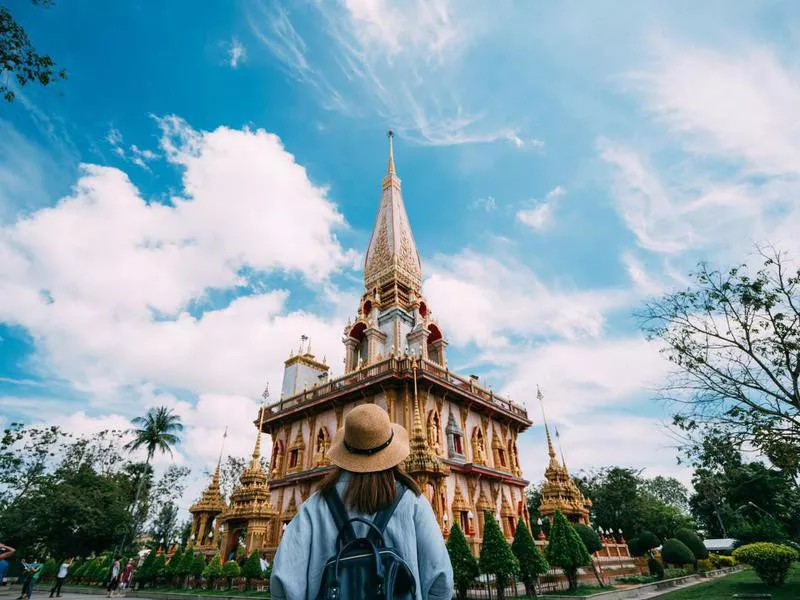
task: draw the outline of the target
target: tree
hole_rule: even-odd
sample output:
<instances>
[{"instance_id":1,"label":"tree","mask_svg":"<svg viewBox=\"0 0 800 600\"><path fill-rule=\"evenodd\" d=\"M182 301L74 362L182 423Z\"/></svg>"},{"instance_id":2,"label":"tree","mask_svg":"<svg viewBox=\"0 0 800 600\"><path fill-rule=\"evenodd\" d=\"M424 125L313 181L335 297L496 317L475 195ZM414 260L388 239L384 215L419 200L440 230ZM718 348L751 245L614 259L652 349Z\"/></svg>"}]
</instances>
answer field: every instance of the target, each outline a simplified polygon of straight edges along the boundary
<instances>
[{"instance_id":1,"label":"tree","mask_svg":"<svg viewBox=\"0 0 800 600\"><path fill-rule=\"evenodd\" d=\"M737 548L733 553L734 558L740 562L753 566L760 579L768 586L779 586L783 585L792 562L800 559L800 555L795 549L788 546L768 543L755 543Z\"/></svg>"},{"instance_id":2,"label":"tree","mask_svg":"<svg viewBox=\"0 0 800 600\"><path fill-rule=\"evenodd\" d=\"M659 475L651 479L646 479L642 481L642 490L663 504L674 508L684 512L688 511L688 503L689 493L685 485L675 478L671 477L667 477Z\"/></svg>"},{"instance_id":3,"label":"tree","mask_svg":"<svg viewBox=\"0 0 800 600\"><path fill-rule=\"evenodd\" d=\"M183 558L183 551L179 545L170 558L167 568L170 580L172 580L178 583L178 587L180 587L180 574Z\"/></svg>"},{"instance_id":4,"label":"tree","mask_svg":"<svg viewBox=\"0 0 800 600\"><path fill-rule=\"evenodd\" d=\"M484 519L484 529L479 562L480 570L485 573L494 575L497 586L497 594L498 600L505 600L505 587L508 583L509 579L519 572L519 564L510 547L506 541L493 514L486 511Z\"/></svg>"},{"instance_id":5,"label":"tree","mask_svg":"<svg viewBox=\"0 0 800 600\"><path fill-rule=\"evenodd\" d=\"M800 467L800 270L791 267L786 255L774 249L760 249L762 266L756 270L744 265L722 271L701 263L693 275L693 285L687 290L669 293L647 304L641 315L643 328L649 339L658 339L675 370L662 391L664 397L676 407L674 423L690 436L708 431L725 434L738 445L745 443L760 450L778 467L796 476Z\"/></svg>"},{"instance_id":6,"label":"tree","mask_svg":"<svg viewBox=\"0 0 800 600\"><path fill-rule=\"evenodd\" d=\"M578 583L577 576L577 571L579 567L591 564L591 558L579 535L559 510L554 515L547 547L545 555L550 565L562 568L569 581L569 590L576 590Z\"/></svg>"},{"instance_id":7,"label":"tree","mask_svg":"<svg viewBox=\"0 0 800 600\"><path fill-rule=\"evenodd\" d=\"M160 583L162 579L168 576L168 569L167 569L165 552L157 552L151 567L152 575L152 579L156 584Z\"/></svg>"},{"instance_id":8,"label":"tree","mask_svg":"<svg viewBox=\"0 0 800 600\"><path fill-rule=\"evenodd\" d=\"M126 447L133 451L144 448L148 454L144 465L149 466L156 451L172 455L172 449L180 443L179 433L183 431L183 425L179 416L173 413L171 409L162 406L149 409L145 416L132 419L132 423L138 427L129 431L135 437ZM134 507L139 504L144 479L140 478L134 500Z\"/></svg>"},{"instance_id":9,"label":"tree","mask_svg":"<svg viewBox=\"0 0 800 600\"><path fill-rule=\"evenodd\" d=\"M242 569L242 576L244 576L246 581L245 589L249 590L250 583L252 579L259 579L264 577L261 567L260 557L258 551L253 551L245 562Z\"/></svg>"},{"instance_id":10,"label":"tree","mask_svg":"<svg viewBox=\"0 0 800 600\"><path fill-rule=\"evenodd\" d=\"M202 576L206 566L205 557L199 553L194 555L194 559L191 566L191 575L197 578Z\"/></svg>"},{"instance_id":11,"label":"tree","mask_svg":"<svg viewBox=\"0 0 800 600\"><path fill-rule=\"evenodd\" d=\"M547 572L549 566L545 558L539 551L536 546L532 536L524 520L519 519L517 525L514 539L511 545L511 549L520 566L520 577L526 589L526 595L531 596L536 596L535 584L539 576Z\"/></svg>"},{"instance_id":12,"label":"tree","mask_svg":"<svg viewBox=\"0 0 800 600\"><path fill-rule=\"evenodd\" d=\"M9 76L13 76L20 88L30 82L37 82L44 86L49 85L54 79L66 79L66 72L62 69L57 71L55 63L49 55L38 53L29 38L25 30L12 16L8 9L0 6L0 92L8 103L15 99L15 92L7 84L3 83ZM49 7L53 0L32 0L33 4Z\"/></svg>"},{"instance_id":13,"label":"tree","mask_svg":"<svg viewBox=\"0 0 800 600\"><path fill-rule=\"evenodd\" d=\"M708 558L708 552L699 536L693 531L689 529L680 529L675 534L675 539L677 539L684 543L692 552L695 558L694 563L696 565L698 561Z\"/></svg>"},{"instance_id":14,"label":"tree","mask_svg":"<svg viewBox=\"0 0 800 600\"><path fill-rule=\"evenodd\" d=\"M695 557L691 550L681 541L675 538L671 538L664 541L661 551L662 560L666 563L673 564L678 566L693 563L695 562Z\"/></svg>"},{"instance_id":15,"label":"tree","mask_svg":"<svg viewBox=\"0 0 800 600\"><path fill-rule=\"evenodd\" d=\"M184 587L185 585L187 576L192 573L192 567L194 559L194 552L191 547L187 547L181 559L181 561L177 566L175 571L179 578L179 587Z\"/></svg>"},{"instance_id":16,"label":"tree","mask_svg":"<svg viewBox=\"0 0 800 600\"><path fill-rule=\"evenodd\" d=\"M239 566L235 560L230 560L225 563L222 569L222 574L227 580L227 588L229 591L232 587L232 582L233 578L239 577L241 570Z\"/></svg>"},{"instance_id":17,"label":"tree","mask_svg":"<svg viewBox=\"0 0 800 600\"><path fill-rule=\"evenodd\" d=\"M603 548L601 540L598 534L590 527L584 524L574 524L573 527L578 534L586 549L589 554L593 554Z\"/></svg>"},{"instance_id":18,"label":"tree","mask_svg":"<svg viewBox=\"0 0 800 600\"><path fill-rule=\"evenodd\" d=\"M450 559L453 571L455 592L458 600L466 600L469 587L479 574L479 566L459 525L456 522L451 528L446 545Z\"/></svg>"},{"instance_id":19,"label":"tree","mask_svg":"<svg viewBox=\"0 0 800 600\"><path fill-rule=\"evenodd\" d=\"M151 529L151 534L155 540L162 541L167 546L173 538L175 533L177 524L178 508L174 503L170 501L162 505L161 509L154 522Z\"/></svg>"},{"instance_id":20,"label":"tree","mask_svg":"<svg viewBox=\"0 0 800 600\"><path fill-rule=\"evenodd\" d=\"M651 555L652 550L661 545L661 540L653 533L649 531L643 531L640 535L628 542L629 549L634 556L640 556Z\"/></svg>"},{"instance_id":21,"label":"tree","mask_svg":"<svg viewBox=\"0 0 800 600\"><path fill-rule=\"evenodd\" d=\"M542 482L535 484L530 484L525 490L525 494L531 527L532 536L538 537L540 530L538 522L541 518L539 511L541 500ZM546 519L542 519L541 529L543 529L544 533L548 533L549 521Z\"/></svg>"},{"instance_id":22,"label":"tree","mask_svg":"<svg viewBox=\"0 0 800 600\"><path fill-rule=\"evenodd\" d=\"M214 589L215 580L223 575L223 569L219 554L216 554L206 566L203 571L203 576L209 580L209 589Z\"/></svg>"},{"instance_id":23,"label":"tree","mask_svg":"<svg viewBox=\"0 0 800 600\"><path fill-rule=\"evenodd\" d=\"M137 571L136 578L139 582L140 586L146 584L150 583L155 580L154 570L153 568L156 557L156 550L151 550L147 555L141 566Z\"/></svg>"}]
</instances>

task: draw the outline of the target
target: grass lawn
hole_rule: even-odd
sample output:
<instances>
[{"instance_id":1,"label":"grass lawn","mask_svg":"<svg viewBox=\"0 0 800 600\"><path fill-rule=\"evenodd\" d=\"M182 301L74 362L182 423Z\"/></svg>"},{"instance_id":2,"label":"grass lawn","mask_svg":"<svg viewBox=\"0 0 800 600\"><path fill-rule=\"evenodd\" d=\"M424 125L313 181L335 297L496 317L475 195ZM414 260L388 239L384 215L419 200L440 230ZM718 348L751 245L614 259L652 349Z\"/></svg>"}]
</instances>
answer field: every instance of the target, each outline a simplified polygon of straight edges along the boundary
<instances>
[{"instance_id":1,"label":"grass lawn","mask_svg":"<svg viewBox=\"0 0 800 600\"><path fill-rule=\"evenodd\" d=\"M677 591L663 596L663 600L730 600L734 594L772 594L773 600L800 600L800 566L794 566L791 570L784 586L776 588L769 588L760 581L754 571L750 569L704 584L700 584L686 589Z\"/></svg>"},{"instance_id":2,"label":"grass lawn","mask_svg":"<svg viewBox=\"0 0 800 600\"><path fill-rule=\"evenodd\" d=\"M598 593L611 591L616 588L613 586L607 586L603 587L595 586L579 586L576 590L572 591L564 590L559 591L545 592L544 596L552 595L559 596L585 596Z\"/></svg>"}]
</instances>

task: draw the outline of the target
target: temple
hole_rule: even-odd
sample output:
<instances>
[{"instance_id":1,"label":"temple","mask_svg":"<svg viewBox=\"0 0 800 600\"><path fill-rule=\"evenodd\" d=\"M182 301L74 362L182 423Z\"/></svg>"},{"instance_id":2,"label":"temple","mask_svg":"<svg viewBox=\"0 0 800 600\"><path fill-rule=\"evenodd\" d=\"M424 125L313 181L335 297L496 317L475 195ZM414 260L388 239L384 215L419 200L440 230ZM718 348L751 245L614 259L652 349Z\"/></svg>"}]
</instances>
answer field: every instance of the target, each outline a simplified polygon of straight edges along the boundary
<instances>
[{"instance_id":1,"label":"temple","mask_svg":"<svg viewBox=\"0 0 800 600\"><path fill-rule=\"evenodd\" d=\"M332 437L349 410L364 402L376 403L388 411L391 419L409 430L411 453L402 467L417 480L432 505L442 532L445 537L454 521L459 523L476 553L480 547L486 510L495 513L507 538L512 540L518 519L529 520L524 490L528 482L522 477L517 446L518 435L532 425L525 409L481 386L476 376L462 377L448 370L445 337L422 292L422 266L403 201L401 183L396 170L390 131L387 173L382 180L380 204L364 262L364 291L353 318L344 327L342 342L345 348L344 375L332 379L327 362L318 360L306 340L285 362L280 398L260 411L256 421L259 431L252 462L232 494L230 504L220 511L214 481L193 510L197 540L207 542L210 531L215 544L226 558L239 548L274 554L285 526L331 468L327 455ZM269 474L260 467L260 432L272 436Z\"/></svg>"},{"instance_id":2,"label":"temple","mask_svg":"<svg viewBox=\"0 0 800 600\"><path fill-rule=\"evenodd\" d=\"M539 512L542 517L551 519L556 511L560 511L570 522L588 525L592 502L584 496L570 476L564 458L560 463L557 457L553 445L544 411L542 393L538 390L537 395L542 407L543 417L549 456L549 462L545 472L545 480L542 488Z\"/></svg>"}]
</instances>

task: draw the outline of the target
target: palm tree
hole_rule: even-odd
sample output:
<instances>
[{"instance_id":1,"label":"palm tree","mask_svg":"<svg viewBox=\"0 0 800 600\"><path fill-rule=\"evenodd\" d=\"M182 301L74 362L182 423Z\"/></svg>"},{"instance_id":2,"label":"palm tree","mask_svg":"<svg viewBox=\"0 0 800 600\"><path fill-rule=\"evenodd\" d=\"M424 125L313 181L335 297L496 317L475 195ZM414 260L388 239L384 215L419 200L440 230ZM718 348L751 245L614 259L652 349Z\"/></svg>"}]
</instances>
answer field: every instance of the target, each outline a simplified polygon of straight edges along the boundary
<instances>
[{"instance_id":1,"label":"palm tree","mask_svg":"<svg viewBox=\"0 0 800 600\"><path fill-rule=\"evenodd\" d=\"M147 456L144 470L140 476L133 505L133 513L135 514L149 465L156 451L172 454L172 448L180 443L179 433L183 431L184 427L179 416L173 413L171 409L162 406L155 408L151 408L144 417L135 417L131 422L138 427L128 431L134 435L134 439L124 447L129 450L137 450L144 447L147 451Z\"/></svg>"}]
</instances>

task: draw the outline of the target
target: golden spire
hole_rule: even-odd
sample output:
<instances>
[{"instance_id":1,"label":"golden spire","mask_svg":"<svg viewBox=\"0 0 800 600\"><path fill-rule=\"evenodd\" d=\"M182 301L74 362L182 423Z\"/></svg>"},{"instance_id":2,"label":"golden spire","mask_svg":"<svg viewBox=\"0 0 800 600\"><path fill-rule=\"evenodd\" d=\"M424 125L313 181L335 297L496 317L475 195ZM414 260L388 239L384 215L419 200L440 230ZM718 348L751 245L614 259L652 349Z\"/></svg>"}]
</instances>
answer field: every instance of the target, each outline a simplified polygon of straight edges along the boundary
<instances>
[{"instance_id":1,"label":"golden spire","mask_svg":"<svg viewBox=\"0 0 800 600\"><path fill-rule=\"evenodd\" d=\"M260 453L261 437L263 425L264 414L266 406L266 402L269 397L269 389L268 383L262 395L262 403L259 412L259 425L256 440L256 442L252 456L251 469L255 469L260 467Z\"/></svg>"},{"instance_id":2,"label":"golden spire","mask_svg":"<svg viewBox=\"0 0 800 600\"><path fill-rule=\"evenodd\" d=\"M420 410L417 390L416 369L416 358L412 358L413 364L414 402L414 411L412 447L418 450L427 450L427 437L423 428Z\"/></svg>"},{"instance_id":3,"label":"golden spire","mask_svg":"<svg viewBox=\"0 0 800 600\"><path fill-rule=\"evenodd\" d=\"M213 474L212 485L219 487L220 483L220 475L221 463L225 441L227 437L228 427L226 426L224 433L222 437L222 441L219 454L218 461L214 475Z\"/></svg>"},{"instance_id":4,"label":"golden spire","mask_svg":"<svg viewBox=\"0 0 800 600\"><path fill-rule=\"evenodd\" d=\"M543 401L543 396L540 390L537 385L537 397L540 402L541 409L542 413L548 447L548 452L552 462L556 458L556 454L554 449L550 435L545 413Z\"/></svg>"},{"instance_id":5,"label":"golden spire","mask_svg":"<svg viewBox=\"0 0 800 600\"><path fill-rule=\"evenodd\" d=\"M558 428L556 426L555 431L555 433L557 440L559 448L559 451L561 455L562 462L564 469L565 472L568 472L567 466L562 445L560 439Z\"/></svg>"}]
</instances>

